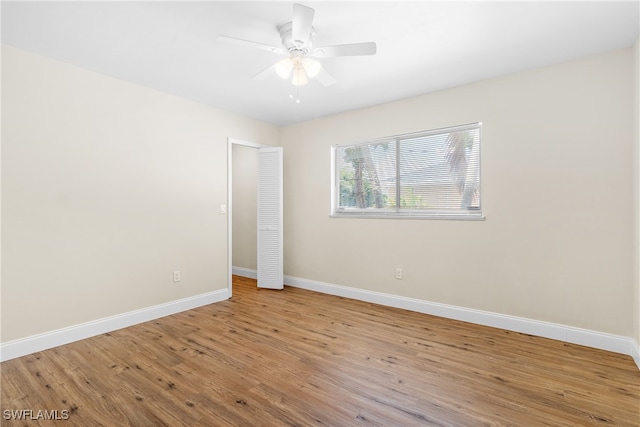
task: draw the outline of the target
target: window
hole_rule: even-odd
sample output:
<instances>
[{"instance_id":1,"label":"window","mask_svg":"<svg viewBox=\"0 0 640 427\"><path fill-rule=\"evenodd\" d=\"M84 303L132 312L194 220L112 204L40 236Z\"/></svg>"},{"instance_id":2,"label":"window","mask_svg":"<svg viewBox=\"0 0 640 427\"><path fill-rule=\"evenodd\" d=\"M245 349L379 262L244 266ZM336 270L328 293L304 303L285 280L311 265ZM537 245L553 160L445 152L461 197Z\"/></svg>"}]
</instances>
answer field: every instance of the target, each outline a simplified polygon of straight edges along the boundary
<instances>
[{"instance_id":1,"label":"window","mask_svg":"<svg viewBox=\"0 0 640 427\"><path fill-rule=\"evenodd\" d=\"M472 219L483 219L481 208L480 165L480 123L395 136L367 142L332 147L333 180L332 185L332 217L390 217Z\"/></svg>"}]
</instances>

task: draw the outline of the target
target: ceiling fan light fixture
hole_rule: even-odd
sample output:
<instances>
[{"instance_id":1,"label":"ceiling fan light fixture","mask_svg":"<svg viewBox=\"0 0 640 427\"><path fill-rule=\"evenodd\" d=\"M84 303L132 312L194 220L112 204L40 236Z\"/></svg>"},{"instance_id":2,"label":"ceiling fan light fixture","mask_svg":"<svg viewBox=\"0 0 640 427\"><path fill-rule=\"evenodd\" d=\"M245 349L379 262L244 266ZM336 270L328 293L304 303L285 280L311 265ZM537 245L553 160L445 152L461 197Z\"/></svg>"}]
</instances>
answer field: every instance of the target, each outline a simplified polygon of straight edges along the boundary
<instances>
[{"instance_id":1,"label":"ceiling fan light fixture","mask_svg":"<svg viewBox=\"0 0 640 427\"><path fill-rule=\"evenodd\" d=\"M277 75L283 79L288 79L294 66L294 65L290 58L287 58L276 63L275 68Z\"/></svg>"},{"instance_id":2,"label":"ceiling fan light fixture","mask_svg":"<svg viewBox=\"0 0 640 427\"><path fill-rule=\"evenodd\" d=\"M296 86L302 86L307 84L308 80L305 71L303 67L295 67L293 71L293 73L292 84Z\"/></svg>"},{"instance_id":3,"label":"ceiling fan light fixture","mask_svg":"<svg viewBox=\"0 0 640 427\"><path fill-rule=\"evenodd\" d=\"M305 58L302 64L308 78L312 78L316 77L319 73L321 69L321 64L317 61L307 58Z\"/></svg>"}]
</instances>

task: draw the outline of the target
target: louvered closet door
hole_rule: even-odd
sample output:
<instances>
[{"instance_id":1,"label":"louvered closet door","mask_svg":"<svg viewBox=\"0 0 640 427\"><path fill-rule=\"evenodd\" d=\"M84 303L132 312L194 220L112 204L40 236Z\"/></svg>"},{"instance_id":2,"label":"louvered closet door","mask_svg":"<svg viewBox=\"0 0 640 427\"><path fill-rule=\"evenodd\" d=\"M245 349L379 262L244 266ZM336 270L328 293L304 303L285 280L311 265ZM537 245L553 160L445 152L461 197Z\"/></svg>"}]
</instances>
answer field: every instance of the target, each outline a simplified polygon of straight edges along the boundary
<instances>
[{"instance_id":1,"label":"louvered closet door","mask_svg":"<svg viewBox=\"0 0 640 427\"><path fill-rule=\"evenodd\" d=\"M257 191L258 201L257 214L258 230L257 235L258 257L258 288L283 289L283 184L282 179L283 149L280 147L258 148L258 184Z\"/></svg>"}]
</instances>

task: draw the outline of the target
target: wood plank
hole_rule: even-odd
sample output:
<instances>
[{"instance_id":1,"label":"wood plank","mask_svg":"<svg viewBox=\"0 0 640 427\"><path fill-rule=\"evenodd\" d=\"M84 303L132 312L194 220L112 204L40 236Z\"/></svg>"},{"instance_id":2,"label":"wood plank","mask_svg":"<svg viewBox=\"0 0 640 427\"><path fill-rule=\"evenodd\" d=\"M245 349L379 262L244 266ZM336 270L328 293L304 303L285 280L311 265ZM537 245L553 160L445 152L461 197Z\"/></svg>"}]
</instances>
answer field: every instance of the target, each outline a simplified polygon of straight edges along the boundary
<instances>
[{"instance_id":1,"label":"wood plank","mask_svg":"<svg viewBox=\"0 0 640 427\"><path fill-rule=\"evenodd\" d=\"M411 426L416 425L445 426L495 425L535 426L640 426L640 373L630 357L561 342L288 287L281 291L257 289L255 280L234 276L232 299L1 363L1 410L69 410L64 426L161 425L226 426L243 425ZM26 425L59 426L61 421L38 420ZM23 426L26 421L2 420L2 426Z\"/></svg>"}]
</instances>

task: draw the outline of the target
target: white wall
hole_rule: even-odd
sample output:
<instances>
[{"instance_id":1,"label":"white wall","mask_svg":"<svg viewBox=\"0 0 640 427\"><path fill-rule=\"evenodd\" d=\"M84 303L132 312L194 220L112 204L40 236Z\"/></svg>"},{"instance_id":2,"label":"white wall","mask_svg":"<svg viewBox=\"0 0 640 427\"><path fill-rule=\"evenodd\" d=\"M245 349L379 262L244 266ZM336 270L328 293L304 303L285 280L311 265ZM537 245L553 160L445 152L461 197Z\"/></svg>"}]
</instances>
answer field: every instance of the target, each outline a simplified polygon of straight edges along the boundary
<instances>
[{"instance_id":1,"label":"white wall","mask_svg":"<svg viewBox=\"0 0 640 427\"><path fill-rule=\"evenodd\" d=\"M279 128L14 49L2 46L2 343L227 287L227 218L219 212L227 197L227 136L273 145L278 144ZM182 283L172 284L172 270L182 271Z\"/></svg>"},{"instance_id":2,"label":"white wall","mask_svg":"<svg viewBox=\"0 0 640 427\"><path fill-rule=\"evenodd\" d=\"M282 137L285 155L285 273L289 276L527 318L629 337L633 335L633 236L632 167L632 50L625 49L576 61L517 74L283 128ZM482 176L484 222L425 220L335 219L328 218L330 203L330 145L465 123L483 121ZM404 280L394 280L394 267L403 267Z\"/></svg>"}]
</instances>

